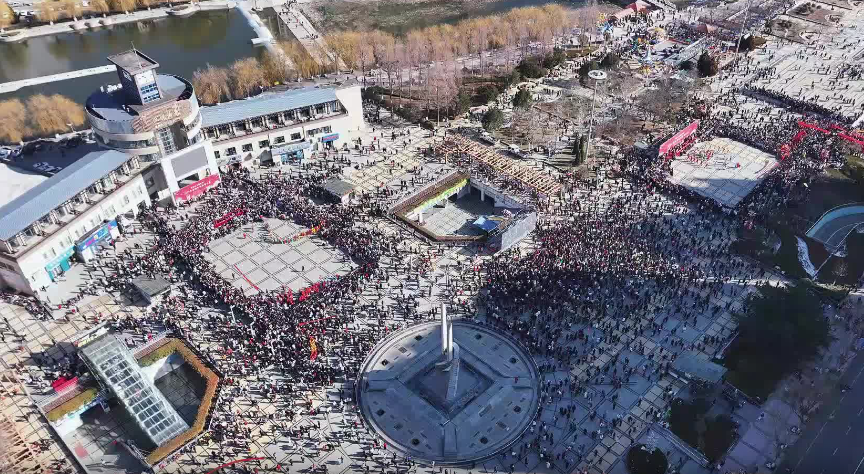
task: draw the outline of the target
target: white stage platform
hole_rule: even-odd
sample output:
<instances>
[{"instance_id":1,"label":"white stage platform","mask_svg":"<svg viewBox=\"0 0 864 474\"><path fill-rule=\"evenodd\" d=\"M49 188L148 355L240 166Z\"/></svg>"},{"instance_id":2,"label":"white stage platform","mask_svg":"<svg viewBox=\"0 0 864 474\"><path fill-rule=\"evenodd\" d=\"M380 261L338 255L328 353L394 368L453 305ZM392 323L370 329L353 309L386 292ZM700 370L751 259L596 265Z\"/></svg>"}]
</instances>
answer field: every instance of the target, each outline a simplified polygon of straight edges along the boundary
<instances>
[{"instance_id":1,"label":"white stage platform","mask_svg":"<svg viewBox=\"0 0 864 474\"><path fill-rule=\"evenodd\" d=\"M764 179L765 175L779 163L776 157L742 143L726 138L716 138L709 141L696 143L685 156L677 157L672 164L672 175L666 178L671 182L685 187L714 200L726 207L733 208L742 200Z\"/></svg>"}]
</instances>

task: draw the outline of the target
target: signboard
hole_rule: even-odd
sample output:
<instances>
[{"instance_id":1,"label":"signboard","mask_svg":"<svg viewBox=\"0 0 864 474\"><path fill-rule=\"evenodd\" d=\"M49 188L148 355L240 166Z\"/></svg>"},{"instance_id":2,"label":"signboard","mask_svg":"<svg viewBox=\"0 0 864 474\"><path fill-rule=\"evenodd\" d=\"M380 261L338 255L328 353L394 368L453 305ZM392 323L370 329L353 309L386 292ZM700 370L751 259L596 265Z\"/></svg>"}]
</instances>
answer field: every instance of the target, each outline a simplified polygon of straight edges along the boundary
<instances>
[{"instance_id":1,"label":"signboard","mask_svg":"<svg viewBox=\"0 0 864 474\"><path fill-rule=\"evenodd\" d=\"M244 214L246 212L241 208L239 208L234 211L228 213L222 216L221 218L214 221L214 228L218 228L228 223L236 217Z\"/></svg>"},{"instance_id":2,"label":"signboard","mask_svg":"<svg viewBox=\"0 0 864 474\"><path fill-rule=\"evenodd\" d=\"M659 151L659 156L663 156L671 149L682 143L697 130L700 122L699 120L695 120L685 128L677 133L672 137L661 145Z\"/></svg>"},{"instance_id":3,"label":"signboard","mask_svg":"<svg viewBox=\"0 0 864 474\"><path fill-rule=\"evenodd\" d=\"M111 229L117 227L116 219L109 222L103 225L94 232L77 244L76 247L79 252L83 251L110 236Z\"/></svg>"},{"instance_id":4,"label":"signboard","mask_svg":"<svg viewBox=\"0 0 864 474\"><path fill-rule=\"evenodd\" d=\"M64 251L60 254L54 259L45 266L46 271L50 271L59 266L62 266L74 253L74 247L70 247ZM68 263L63 269L68 269Z\"/></svg>"},{"instance_id":5,"label":"signboard","mask_svg":"<svg viewBox=\"0 0 864 474\"><path fill-rule=\"evenodd\" d=\"M330 142L335 140L339 138L339 134L337 133L331 133L333 134L326 135L321 138L321 142Z\"/></svg>"},{"instance_id":6,"label":"signboard","mask_svg":"<svg viewBox=\"0 0 864 474\"><path fill-rule=\"evenodd\" d=\"M206 177L196 182L182 188L175 192L174 196L177 201L181 201L190 199L202 194L207 190L219 183L220 177L217 173Z\"/></svg>"}]
</instances>

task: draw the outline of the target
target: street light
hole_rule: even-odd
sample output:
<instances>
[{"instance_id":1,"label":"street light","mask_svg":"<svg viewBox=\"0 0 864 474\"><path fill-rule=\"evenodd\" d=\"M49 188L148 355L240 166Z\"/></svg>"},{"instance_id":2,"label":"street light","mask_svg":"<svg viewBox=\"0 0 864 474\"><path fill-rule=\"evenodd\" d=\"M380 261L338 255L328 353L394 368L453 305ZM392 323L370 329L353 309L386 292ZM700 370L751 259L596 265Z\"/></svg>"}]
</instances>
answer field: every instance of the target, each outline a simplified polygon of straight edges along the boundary
<instances>
[{"instance_id":1,"label":"street light","mask_svg":"<svg viewBox=\"0 0 864 474\"><path fill-rule=\"evenodd\" d=\"M596 99L596 94L599 83L605 80L608 76L604 71L595 69L588 72L588 77L594 80L594 91L592 97L592 105L588 131L586 153L586 159L590 156L591 144L591 137L594 119L594 115Z\"/></svg>"}]
</instances>

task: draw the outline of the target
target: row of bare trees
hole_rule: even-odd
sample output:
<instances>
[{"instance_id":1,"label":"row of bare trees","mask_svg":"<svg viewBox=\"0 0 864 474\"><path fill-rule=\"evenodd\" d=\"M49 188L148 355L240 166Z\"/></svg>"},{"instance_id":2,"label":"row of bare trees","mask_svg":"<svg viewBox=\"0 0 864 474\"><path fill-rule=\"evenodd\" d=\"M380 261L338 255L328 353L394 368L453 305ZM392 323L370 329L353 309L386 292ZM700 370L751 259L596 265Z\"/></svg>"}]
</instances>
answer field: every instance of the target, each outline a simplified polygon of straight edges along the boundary
<instances>
[{"instance_id":1,"label":"row of bare trees","mask_svg":"<svg viewBox=\"0 0 864 474\"><path fill-rule=\"evenodd\" d=\"M46 0L36 4L36 17L43 22L54 22L64 19L71 19L75 20L86 14L100 14L130 12L140 8L147 8L164 3L182 3L188 0L90 0L87 6L83 6L81 0L68 0L50 1ZM3 26L2 11L2 4L0 4L0 26Z\"/></svg>"},{"instance_id":2,"label":"row of bare trees","mask_svg":"<svg viewBox=\"0 0 864 474\"><path fill-rule=\"evenodd\" d=\"M70 126L77 127L85 123L85 116L82 107L67 97L57 94L49 96L39 94L29 97L25 102L18 99L11 99L0 102L0 141L10 143L18 143L26 137L45 136L71 131Z\"/></svg>"},{"instance_id":3,"label":"row of bare trees","mask_svg":"<svg viewBox=\"0 0 864 474\"><path fill-rule=\"evenodd\" d=\"M432 62L445 62L454 58L475 55L480 59L480 70L484 68L483 53L501 49L526 51L531 43L536 42L548 47L554 36L562 34L569 29L573 13L558 5L547 5L542 7L529 7L513 9L504 14L464 20L454 25L445 24L414 30L403 36L394 36L386 32L376 30L370 32L344 31L336 32L325 37L326 44L345 64L349 69L365 72L373 68L382 69L389 73L405 68L418 66Z\"/></svg>"},{"instance_id":4,"label":"row of bare trees","mask_svg":"<svg viewBox=\"0 0 864 474\"><path fill-rule=\"evenodd\" d=\"M267 51L260 58L247 58L238 60L227 67L215 67L211 65L195 71L192 81L200 102L210 105L229 100L245 98L265 88L329 71L328 65L319 65L297 41L283 41L278 44L278 48L275 52Z\"/></svg>"}]
</instances>

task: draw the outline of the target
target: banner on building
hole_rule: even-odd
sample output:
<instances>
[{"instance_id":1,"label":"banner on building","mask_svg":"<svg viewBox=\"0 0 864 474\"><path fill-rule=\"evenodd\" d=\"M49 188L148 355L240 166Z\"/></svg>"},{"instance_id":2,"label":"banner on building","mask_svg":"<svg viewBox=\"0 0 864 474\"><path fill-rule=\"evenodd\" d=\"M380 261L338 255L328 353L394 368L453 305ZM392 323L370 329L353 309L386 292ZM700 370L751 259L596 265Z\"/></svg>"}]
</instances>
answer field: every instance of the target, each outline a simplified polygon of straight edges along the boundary
<instances>
[{"instance_id":1,"label":"banner on building","mask_svg":"<svg viewBox=\"0 0 864 474\"><path fill-rule=\"evenodd\" d=\"M316 342L314 338L310 336L310 340L309 338L311 352L310 356L310 360L314 360L316 359L318 355L318 351Z\"/></svg>"},{"instance_id":2,"label":"banner on building","mask_svg":"<svg viewBox=\"0 0 864 474\"><path fill-rule=\"evenodd\" d=\"M220 177L217 173L206 177L182 188L175 192L174 196L177 201L182 201L190 199L200 195L220 182Z\"/></svg>"},{"instance_id":3,"label":"banner on building","mask_svg":"<svg viewBox=\"0 0 864 474\"><path fill-rule=\"evenodd\" d=\"M661 145L659 151L659 156L665 155L668 151L684 142L689 137L695 133L698 128L700 122L699 120L695 120L685 128L677 133L672 137Z\"/></svg>"}]
</instances>

